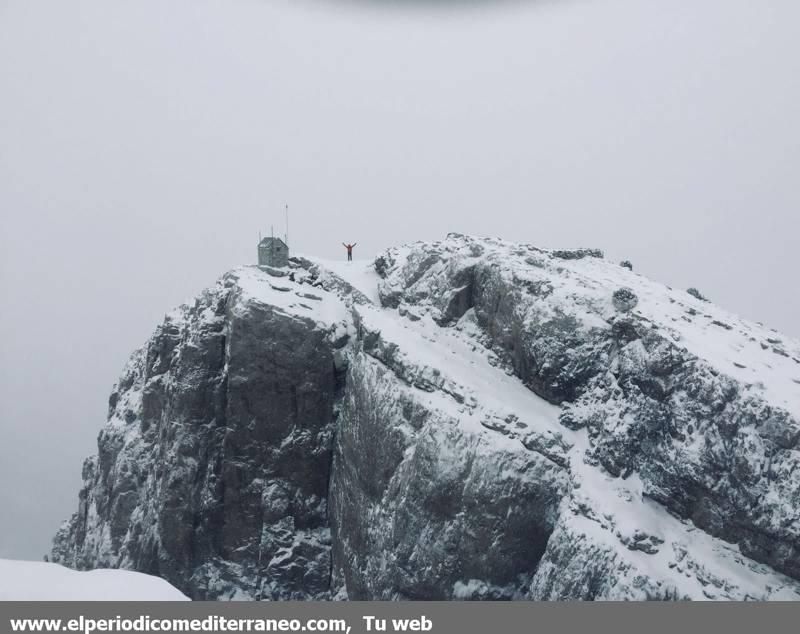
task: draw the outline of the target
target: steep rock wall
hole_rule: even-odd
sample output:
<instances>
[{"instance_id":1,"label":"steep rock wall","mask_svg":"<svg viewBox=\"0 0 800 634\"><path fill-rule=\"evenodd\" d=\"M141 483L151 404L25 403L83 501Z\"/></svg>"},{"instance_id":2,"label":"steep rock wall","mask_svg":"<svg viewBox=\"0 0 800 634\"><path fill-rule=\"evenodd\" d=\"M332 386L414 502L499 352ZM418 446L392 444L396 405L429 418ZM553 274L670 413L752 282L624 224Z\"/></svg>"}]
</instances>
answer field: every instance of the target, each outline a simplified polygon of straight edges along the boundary
<instances>
[{"instance_id":1,"label":"steep rock wall","mask_svg":"<svg viewBox=\"0 0 800 634\"><path fill-rule=\"evenodd\" d=\"M134 354L110 399L109 422L98 438L99 455L85 464L79 511L56 538L53 559L77 568L124 567L161 576L193 598L245 597L286 598L328 597L330 564L327 492L332 454L334 406L340 387L328 331L311 319L290 314L244 293L236 275L228 275L213 289L166 318L146 347Z\"/></svg>"}]
</instances>

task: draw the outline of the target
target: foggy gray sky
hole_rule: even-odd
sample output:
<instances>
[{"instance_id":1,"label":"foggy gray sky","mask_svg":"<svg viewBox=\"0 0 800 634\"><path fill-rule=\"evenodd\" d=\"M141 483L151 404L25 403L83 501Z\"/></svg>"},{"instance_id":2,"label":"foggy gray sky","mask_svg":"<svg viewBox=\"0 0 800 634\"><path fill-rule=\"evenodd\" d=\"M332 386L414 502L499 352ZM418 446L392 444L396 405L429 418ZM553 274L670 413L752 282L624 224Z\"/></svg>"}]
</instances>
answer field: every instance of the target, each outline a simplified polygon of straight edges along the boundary
<instances>
[{"instance_id":1,"label":"foggy gray sky","mask_svg":"<svg viewBox=\"0 0 800 634\"><path fill-rule=\"evenodd\" d=\"M630 258L638 271L676 287L696 286L719 304L796 336L800 334L797 251L800 201L800 4L795 0L575 0L424 3L315 0L0 0L0 330L0 557L40 558L60 522L76 509L82 459L95 451L95 436L104 422L108 394L130 352L142 344L168 309L187 299L232 266L254 260L257 232L281 223L283 201L292 207L292 248L322 256L342 257L341 241L357 241L361 258L403 241L440 238L448 231L500 236L546 247L597 246L613 259Z\"/></svg>"}]
</instances>

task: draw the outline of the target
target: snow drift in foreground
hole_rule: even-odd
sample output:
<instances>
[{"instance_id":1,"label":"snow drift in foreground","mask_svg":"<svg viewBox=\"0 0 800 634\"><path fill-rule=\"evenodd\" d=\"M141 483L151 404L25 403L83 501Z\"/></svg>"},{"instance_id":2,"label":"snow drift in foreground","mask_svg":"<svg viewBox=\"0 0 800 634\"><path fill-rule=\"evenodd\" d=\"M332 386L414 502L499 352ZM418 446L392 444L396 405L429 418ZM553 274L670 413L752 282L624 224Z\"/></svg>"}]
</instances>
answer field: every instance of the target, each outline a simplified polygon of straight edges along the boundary
<instances>
[{"instance_id":1,"label":"snow drift in foreground","mask_svg":"<svg viewBox=\"0 0 800 634\"><path fill-rule=\"evenodd\" d=\"M162 579L141 573L122 570L96 570L85 572L78 572L53 563L0 559L0 601L188 601L186 596Z\"/></svg>"},{"instance_id":2,"label":"snow drift in foreground","mask_svg":"<svg viewBox=\"0 0 800 634\"><path fill-rule=\"evenodd\" d=\"M98 439L98 455L85 462L78 511L55 536L53 559L79 569L122 567L159 575L194 599L629 599L798 600L800 594L800 342L738 317L704 300L699 293L667 288L589 249L550 251L530 245L450 234L445 240L390 249L372 262L333 263L295 256L284 270L252 266L233 269L190 304L171 312L144 347L133 354L109 400L109 419Z\"/></svg>"}]
</instances>

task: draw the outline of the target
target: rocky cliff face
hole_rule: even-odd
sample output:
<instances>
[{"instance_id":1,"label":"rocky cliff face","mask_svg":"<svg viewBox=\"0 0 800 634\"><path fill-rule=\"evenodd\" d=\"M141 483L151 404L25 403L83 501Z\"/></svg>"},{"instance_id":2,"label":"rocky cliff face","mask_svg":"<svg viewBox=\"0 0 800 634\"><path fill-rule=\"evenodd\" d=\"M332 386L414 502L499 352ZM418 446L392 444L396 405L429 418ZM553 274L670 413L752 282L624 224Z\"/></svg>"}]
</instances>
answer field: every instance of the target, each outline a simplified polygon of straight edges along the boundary
<instances>
[{"instance_id":1,"label":"rocky cliff face","mask_svg":"<svg viewBox=\"0 0 800 634\"><path fill-rule=\"evenodd\" d=\"M245 267L230 272L194 302L169 315L145 347L133 355L110 399L109 419L98 440L98 456L86 461L78 511L56 535L52 558L75 568L120 567L160 575L193 598L508 599L800 599L800 452L800 343L738 318L693 295L656 284L591 250L557 251L451 234L446 240L392 249L372 263L329 264L297 258L283 271Z\"/></svg>"},{"instance_id":2,"label":"rocky cliff face","mask_svg":"<svg viewBox=\"0 0 800 634\"><path fill-rule=\"evenodd\" d=\"M260 592L274 599L327 596L331 568L327 500L334 430L334 407L343 379L334 364L336 324L321 326L312 317L287 313L279 301L263 302L258 284L273 292L269 281L247 270L229 274L194 302L167 316L147 345L133 355L109 401L109 422L98 438L99 455L86 461L78 513L57 537L53 558L79 568L124 567L159 575L197 598L211 598L234 592L252 597Z\"/></svg>"}]
</instances>

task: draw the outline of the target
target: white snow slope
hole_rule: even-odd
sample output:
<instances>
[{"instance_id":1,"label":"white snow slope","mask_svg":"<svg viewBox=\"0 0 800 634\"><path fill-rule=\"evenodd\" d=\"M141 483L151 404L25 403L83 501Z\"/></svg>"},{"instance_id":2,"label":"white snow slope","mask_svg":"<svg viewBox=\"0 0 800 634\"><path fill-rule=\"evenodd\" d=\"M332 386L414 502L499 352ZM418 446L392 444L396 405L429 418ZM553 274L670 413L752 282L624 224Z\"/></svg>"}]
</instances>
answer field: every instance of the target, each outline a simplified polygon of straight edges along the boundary
<instances>
[{"instance_id":1,"label":"white snow slope","mask_svg":"<svg viewBox=\"0 0 800 634\"><path fill-rule=\"evenodd\" d=\"M187 601L186 596L162 579L141 573L122 570L96 570L84 572L74 571L57 564L40 562L0 559L0 601Z\"/></svg>"}]
</instances>

